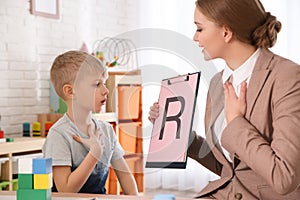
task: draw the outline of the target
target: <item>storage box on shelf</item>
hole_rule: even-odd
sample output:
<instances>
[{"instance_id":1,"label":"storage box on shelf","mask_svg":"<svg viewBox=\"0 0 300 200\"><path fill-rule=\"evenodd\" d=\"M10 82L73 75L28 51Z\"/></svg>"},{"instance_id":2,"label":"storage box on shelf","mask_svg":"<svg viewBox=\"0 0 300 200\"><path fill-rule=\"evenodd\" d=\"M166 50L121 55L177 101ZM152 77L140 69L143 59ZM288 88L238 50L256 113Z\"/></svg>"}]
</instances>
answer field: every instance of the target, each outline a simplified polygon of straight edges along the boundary
<instances>
[{"instance_id":1,"label":"storage box on shelf","mask_svg":"<svg viewBox=\"0 0 300 200\"><path fill-rule=\"evenodd\" d=\"M117 117L116 126L116 133L118 136L119 141L125 151L125 158L136 180L139 193L144 191L143 161L142 116L142 85L141 70L134 70L136 71L124 72L110 72L109 77L106 84L109 90L108 99L106 106L106 112L115 112ZM113 170L110 170L108 190L108 193L113 194L117 194L122 193L115 174L114 174Z\"/></svg>"}]
</instances>

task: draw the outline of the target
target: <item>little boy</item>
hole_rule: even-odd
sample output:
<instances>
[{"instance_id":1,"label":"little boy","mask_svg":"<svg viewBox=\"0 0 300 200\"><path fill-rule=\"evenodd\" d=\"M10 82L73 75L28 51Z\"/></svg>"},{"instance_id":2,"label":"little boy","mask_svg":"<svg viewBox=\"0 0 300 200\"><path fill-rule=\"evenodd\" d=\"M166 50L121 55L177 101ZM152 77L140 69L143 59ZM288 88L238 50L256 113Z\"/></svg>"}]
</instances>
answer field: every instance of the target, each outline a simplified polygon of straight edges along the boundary
<instances>
[{"instance_id":1,"label":"little boy","mask_svg":"<svg viewBox=\"0 0 300 200\"><path fill-rule=\"evenodd\" d=\"M51 80L56 92L65 102L68 108L67 112L52 126L49 132L43 148L44 157L51 157L53 160L53 174L54 184L53 191L64 192L96 193L105 194L106 192L105 185L110 164L112 165L123 190L124 194L138 195L136 183L131 173L123 156L124 152L117 139L113 129L109 123L95 119L92 115L92 112L100 112L101 108L105 103L107 99L108 90L104 84L108 76L107 70L98 59L84 52L78 51L68 51L57 57L54 61L51 70Z\"/></svg>"}]
</instances>

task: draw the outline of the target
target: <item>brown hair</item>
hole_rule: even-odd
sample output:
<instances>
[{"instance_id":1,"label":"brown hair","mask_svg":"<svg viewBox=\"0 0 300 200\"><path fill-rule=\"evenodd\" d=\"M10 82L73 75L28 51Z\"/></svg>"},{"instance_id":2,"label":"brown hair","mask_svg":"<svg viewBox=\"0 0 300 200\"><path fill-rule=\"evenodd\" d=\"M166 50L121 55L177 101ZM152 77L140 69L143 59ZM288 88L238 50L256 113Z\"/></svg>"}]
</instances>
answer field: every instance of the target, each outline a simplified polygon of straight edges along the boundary
<instances>
[{"instance_id":1,"label":"brown hair","mask_svg":"<svg viewBox=\"0 0 300 200\"><path fill-rule=\"evenodd\" d=\"M105 78L108 76L106 67L102 65L102 64L98 59L93 56L88 54L88 53L81 51L77 51L71 50L73 51L68 51L56 57L52 65L50 72L50 78L53 85L57 94L63 99L65 99L65 96L63 92L63 86L66 84L74 84L76 79L77 77L78 79L78 73L81 68L84 67L89 70L100 70L100 72Z\"/></svg>"},{"instance_id":2,"label":"brown hair","mask_svg":"<svg viewBox=\"0 0 300 200\"><path fill-rule=\"evenodd\" d=\"M276 17L265 11L264 7L259 0L197 0L196 5L200 12L206 16L210 20L221 26L225 25L229 27L234 34L237 39L243 42L262 48L269 48L275 45L277 38L277 34L281 29L281 23L277 21Z\"/></svg>"}]
</instances>

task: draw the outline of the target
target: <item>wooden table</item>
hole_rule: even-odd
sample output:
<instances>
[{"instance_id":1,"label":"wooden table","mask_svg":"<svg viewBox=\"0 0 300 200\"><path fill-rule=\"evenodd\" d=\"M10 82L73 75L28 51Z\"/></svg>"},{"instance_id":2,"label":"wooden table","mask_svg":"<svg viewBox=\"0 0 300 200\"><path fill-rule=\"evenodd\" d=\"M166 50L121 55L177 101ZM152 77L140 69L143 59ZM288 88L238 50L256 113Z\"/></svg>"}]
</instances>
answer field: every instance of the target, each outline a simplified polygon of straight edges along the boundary
<instances>
[{"instance_id":1,"label":"wooden table","mask_svg":"<svg viewBox=\"0 0 300 200\"><path fill-rule=\"evenodd\" d=\"M124 200L124 199L131 200L151 200L155 198L148 196L139 196L119 195L101 195L93 194L73 193L52 193L52 200L92 200L105 199ZM3 200L16 200L16 192L14 191L1 191L0 194L0 199ZM192 200L192 198L182 198L176 197L176 200ZM208 199L203 199L203 198L200 200L210 200Z\"/></svg>"}]
</instances>

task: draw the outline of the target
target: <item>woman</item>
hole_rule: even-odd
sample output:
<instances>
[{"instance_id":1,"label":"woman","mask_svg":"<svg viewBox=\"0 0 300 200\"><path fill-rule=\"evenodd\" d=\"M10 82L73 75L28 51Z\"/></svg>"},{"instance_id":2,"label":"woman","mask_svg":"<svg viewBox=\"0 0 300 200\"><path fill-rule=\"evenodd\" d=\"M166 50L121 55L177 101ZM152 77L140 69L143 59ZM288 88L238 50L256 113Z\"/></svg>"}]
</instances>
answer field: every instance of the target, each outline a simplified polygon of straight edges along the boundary
<instances>
[{"instance_id":1,"label":"woman","mask_svg":"<svg viewBox=\"0 0 300 200\"><path fill-rule=\"evenodd\" d=\"M197 0L194 17L197 30L194 36L194 41L198 42L206 60L221 58L225 60L226 64L225 69L212 78L209 89L207 99L205 121L206 139L193 134L193 140L189 148L189 156L197 161L213 172L219 175L220 179L211 182L199 193L197 197L210 197L218 199L286 199L300 199L300 104L300 66L267 50L275 44L277 35L281 28L281 23L275 17L265 10L259 0ZM157 103L150 107L149 118L152 123L159 114L159 108Z\"/></svg>"}]
</instances>

